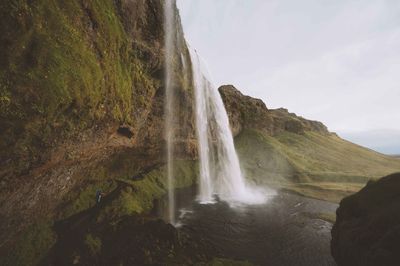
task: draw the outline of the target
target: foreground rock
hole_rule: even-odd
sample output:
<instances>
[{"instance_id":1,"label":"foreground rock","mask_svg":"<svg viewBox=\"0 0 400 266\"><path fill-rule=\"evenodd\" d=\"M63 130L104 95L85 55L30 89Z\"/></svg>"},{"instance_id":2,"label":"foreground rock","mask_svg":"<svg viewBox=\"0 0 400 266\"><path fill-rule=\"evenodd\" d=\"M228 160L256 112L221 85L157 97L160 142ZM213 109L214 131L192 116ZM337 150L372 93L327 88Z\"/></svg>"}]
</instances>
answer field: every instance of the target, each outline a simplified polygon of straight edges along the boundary
<instances>
[{"instance_id":1,"label":"foreground rock","mask_svg":"<svg viewBox=\"0 0 400 266\"><path fill-rule=\"evenodd\" d=\"M60 223L56 224L58 237L59 239L57 243L50 252L48 257L43 260L40 264L47 265L146 265L192 265L196 263L205 263L211 261L216 254L211 244L197 237L180 232L171 225L160 220L156 220L140 217L125 217L120 221L111 225L107 223L96 224L92 219L91 214L87 212L78 215Z\"/></svg>"},{"instance_id":2,"label":"foreground rock","mask_svg":"<svg viewBox=\"0 0 400 266\"><path fill-rule=\"evenodd\" d=\"M338 265L400 265L400 173L396 173L385 177L375 182L370 182L359 192L342 200L338 209L336 222L332 230L332 234L331 251Z\"/></svg>"}]
</instances>

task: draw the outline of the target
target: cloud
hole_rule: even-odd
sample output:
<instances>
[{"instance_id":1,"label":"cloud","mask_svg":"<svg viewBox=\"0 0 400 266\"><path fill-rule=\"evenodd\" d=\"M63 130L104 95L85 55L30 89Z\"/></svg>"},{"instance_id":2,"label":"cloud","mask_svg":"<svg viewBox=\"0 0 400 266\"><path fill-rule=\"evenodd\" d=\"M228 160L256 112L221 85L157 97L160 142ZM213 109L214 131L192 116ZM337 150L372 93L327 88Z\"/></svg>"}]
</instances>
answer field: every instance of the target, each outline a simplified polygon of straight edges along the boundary
<instances>
[{"instance_id":1,"label":"cloud","mask_svg":"<svg viewBox=\"0 0 400 266\"><path fill-rule=\"evenodd\" d=\"M249 84L251 94L260 96L265 99L269 106L278 107L282 105L307 117L323 121L333 130L388 128L400 128L400 125L395 121L400 121L400 111L398 101L400 97L400 81L398 73L400 73L400 53L396 54L397 51L393 51L392 56L384 56L390 51L400 47L400 38L395 42L384 45L375 39L349 45L308 60L289 63L272 71L263 71L262 67L253 76ZM389 36L378 36L381 41Z\"/></svg>"}]
</instances>

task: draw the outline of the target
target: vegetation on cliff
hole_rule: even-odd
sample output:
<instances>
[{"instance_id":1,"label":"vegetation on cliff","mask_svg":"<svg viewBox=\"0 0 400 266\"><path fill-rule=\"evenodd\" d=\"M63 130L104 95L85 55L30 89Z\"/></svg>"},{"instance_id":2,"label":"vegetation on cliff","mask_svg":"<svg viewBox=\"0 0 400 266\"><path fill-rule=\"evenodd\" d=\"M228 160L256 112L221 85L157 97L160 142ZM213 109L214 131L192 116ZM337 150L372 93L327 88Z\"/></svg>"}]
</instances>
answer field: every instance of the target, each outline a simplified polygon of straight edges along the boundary
<instances>
[{"instance_id":1,"label":"vegetation on cliff","mask_svg":"<svg viewBox=\"0 0 400 266\"><path fill-rule=\"evenodd\" d=\"M0 3L0 134L0 240L0 257L10 264L35 264L56 240L53 224L96 207L93 197L99 188L104 192L109 202L104 205L98 218L100 222L117 220L125 215L145 213L151 209L153 200L160 197L166 192L163 165L164 156L163 123L163 68L164 54L163 1L139 1L79 0L74 1L42 0L35 1L19 0ZM195 179L196 164L192 161L194 129L192 115L191 74L182 70L184 64L191 65L178 14L175 7L175 24L177 29L175 39L174 68L177 103L182 109L176 114L176 123L180 125L177 135L176 151L178 156L176 167L177 187L192 185ZM41 243L36 245L27 236L31 235ZM92 238L87 238L87 243L95 243Z\"/></svg>"},{"instance_id":2,"label":"vegetation on cliff","mask_svg":"<svg viewBox=\"0 0 400 266\"><path fill-rule=\"evenodd\" d=\"M138 90L135 93L133 79L139 79L142 95L155 86L142 87L152 81L143 70L143 64L138 57L138 50L133 49L118 13L117 7L110 1L42 1L30 2L26 1L6 1L1 3L1 65L0 70L2 103L1 108L1 123L6 126L1 132L2 136L7 136L7 141L2 140L1 159L7 159L12 151L14 161L24 165L12 166L16 175L29 169L30 163L38 163L46 159L43 154L39 154L44 148L54 146L59 138L68 137L80 130L86 129L103 120L108 119L129 123L133 118L133 108L138 108ZM31 156L36 160L30 161Z\"/></svg>"}]
</instances>

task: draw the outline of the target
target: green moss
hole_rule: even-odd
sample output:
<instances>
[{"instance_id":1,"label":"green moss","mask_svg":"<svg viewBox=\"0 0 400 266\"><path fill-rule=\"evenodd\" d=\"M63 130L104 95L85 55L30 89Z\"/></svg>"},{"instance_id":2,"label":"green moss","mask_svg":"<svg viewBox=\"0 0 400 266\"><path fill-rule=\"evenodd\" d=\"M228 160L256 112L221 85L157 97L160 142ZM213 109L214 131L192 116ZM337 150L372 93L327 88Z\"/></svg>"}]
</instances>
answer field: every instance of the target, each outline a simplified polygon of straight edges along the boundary
<instances>
[{"instance_id":1,"label":"green moss","mask_svg":"<svg viewBox=\"0 0 400 266\"><path fill-rule=\"evenodd\" d=\"M196 183L197 183L198 179L199 168L198 161L184 160L178 160L174 161L174 167L175 173L174 171L175 182L174 184L175 188L181 188L190 186Z\"/></svg>"},{"instance_id":2,"label":"green moss","mask_svg":"<svg viewBox=\"0 0 400 266\"><path fill-rule=\"evenodd\" d=\"M107 198L113 193L111 200L107 204L103 203L100 213L98 217L98 221L109 220L114 220L126 215L132 215L150 211L153 207L153 201L162 197L167 191L167 187L166 166L156 167L149 172L144 174L139 180L133 180L132 177L144 171L140 166L131 163L131 158L126 154L122 156L117 156L114 160L107 164L103 164L89 171L85 179L80 186L73 190L64 197L62 206L59 209L59 213L56 219L65 219L84 210L91 208L96 205L95 195L97 190L101 190ZM177 160L174 162L175 182L175 187L179 188L191 186L197 181L198 173L198 162L189 160ZM120 178L115 177L120 176Z\"/></svg>"},{"instance_id":3,"label":"green moss","mask_svg":"<svg viewBox=\"0 0 400 266\"><path fill-rule=\"evenodd\" d=\"M151 76L148 59L140 58L141 50L131 44L135 41L125 31L114 1L105 0L83 1L42 0L35 1L19 0L17 1L4 1L0 3L0 77L0 123L6 127L0 131L0 157L10 157L10 149L15 160L9 167L17 176L31 167L32 161L40 161L47 153L42 152L53 145L54 140L63 140L77 136L82 130L91 128L96 124L112 121L135 125L152 103L148 99L154 96L159 81Z\"/></svg>"},{"instance_id":4,"label":"green moss","mask_svg":"<svg viewBox=\"0 0 400 266\"><path fill-rule=\"evenodd\" d=\"M100 190L106 195L114 191L117 187L117 182L113 180L109 168L108 164L102 164L87 170L87 172L82 174L81 178L85 178L84 179L79 186L72 190L62 199L62 203L59 209L59 212L56 219L63 219L67 218L84 210L88 209L92 207L96 204L96 191Z\"/></svg>"},{"instance_id":5,"label":"green moss","mask_svg":"<svg viewBox=\"0 0 400 266\"><path fill-rule=\"evenodd\" d=\"M129 182L130 181L123 181L127 184L115 200L114 200L108 205L104 208L99 216L99 221L106 220L114 220L118 218L126 215L130 215L137 214L147 211L151 209L153 205L153 200L161 197L165 192L164 186L161 182L161 176L159 170L154 170L141 180Z\"/></svg>"},{"instance_id":6,"label":"green moss","mask_svg":"<svg viewBox=\"0 0 400 266\"><path fill-rule=\"evenodd\" d=\"M53 224L49 221L42 221L34 224L29 227L24 231L20 234L20 238L16 242L16 243L8 253L8 256L0 258L0 265L37 265L41 259L45 256L50 249L56 242L56 234L52 228Z\"/></svg>"},{"instance_id":7,"label":"green moss","mask_svg":"<svg viewBox=\"0 0 400 266\"><path fill-rule=\"evenodd\" d=\"M72 192L68 194L64 200L65 201L62 213L60 214L59 219L64 219L82 211L90 208L96 205L96 194L97 190L101 190L103 193L107 194L114 190L117 186L116 182L111 180L105 181L89 180L85 182L86 184L79 187L78 190Z\"/></svg>"},{"instance_id":8,"label":"green moss","mask_svg":"<svg viewBox=\"0 0 400 266\"><path fill-rule=\"evenodd\" d=\"M114 200L102 210L98 219L99 221L110 220L114 220L126 215L133 215L147 212L152 209L154 200L160 198L167 193L167 186L166 169L164 165L151 171L143 176L142 180L120 179L118 180L126 185L124 188L115 200ZM186 160L178 160L174 162L175 178L175 187L178 188L186 187L195 184L197 177L197 162Z\"/></svg>"},{"instance_id":9,"label":"green moss","mask_svg":"<svg viewBox=\"0 0 400 266\"><path fill-rule=\"evenodd\" d=\"M92 235L93 234L87 234L85 237L85 238L84 242L89 251L92 256L98 255L101 252L102 242L100 238Z\"/></svg>"}]
</instances>

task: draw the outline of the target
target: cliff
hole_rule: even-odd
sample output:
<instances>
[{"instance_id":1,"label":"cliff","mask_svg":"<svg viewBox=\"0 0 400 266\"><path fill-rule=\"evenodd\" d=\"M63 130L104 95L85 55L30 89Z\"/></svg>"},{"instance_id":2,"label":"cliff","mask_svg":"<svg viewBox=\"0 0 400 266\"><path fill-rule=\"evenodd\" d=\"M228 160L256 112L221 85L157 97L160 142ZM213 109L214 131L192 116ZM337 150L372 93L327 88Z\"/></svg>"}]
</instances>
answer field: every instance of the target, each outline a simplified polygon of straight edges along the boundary
<instances>
[{"instance_id":1,"label":"cliff","mask_svg":"<svg viewBox=\"0 0 400 266\"><path fill-rule=\"evenodd\" d=\"M298 116L293 113L289 113L287 109L282 108L278 109L268 109L262 100L253 98L249 96L244 95L232 85L224 85L219 88L219 91L223 99L230 120L232 131L235 136L239 134L244 129L258 129L270 135L276 135L285 131L300 134L309 131L317 132L325 135L333 134L328 131L327 127L320 122L308 120Z\"/></svg>"},{"instance_id":2,"label":"cliff","mask_svg":"<svg viewBox=\"0 0 400 266\"><path fill-rule=\"evenodd\" d=\"M368 183L362 190L355 194L345 198L341 201L336 213L337 217L336 222L332 229L332 237L331 246L332 254L338 265L400 265L400 256L399 252L400 242L400 174L396 173L382 178L377 181Z\"/></svg>"},{"instance_id":3,"label":"cliff","mask_svg":"<svg viewBox=\"0 0 400 266\"><path fill-rule=\"evenodd\" d=\"M0 147L0 254L8 253L10 246L17 245L15 257L26 257L26 261L34 260L54 239L54 233L51 228L54 220L65 219L94 205L93 196L97 189L102 189L106 194L119 193L109 210L115 216L140 213L151 208L153 199L162 196L166 189L163 166L164 160L164 53L163 1L153 0L119 0L73 1L47 0L23 1L1 1L0 7ZM190 185L194 180L196 165L190 160L195 157L192 85L190 74L184 75L183 66L190 62L177 8L173 9L176 29L173 74L176 103L181 109L177 110L174 122L179 126L176 136L175 150L177 159L181 159L176 166L177 186ZM29 236L42 239L42 246L27 243ZM151 180L131 182L138 177ZM116 190L122 183L123 189Z\"/></svg>"}]
</instances>

